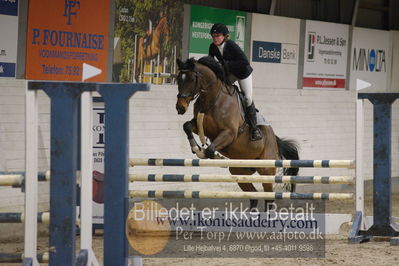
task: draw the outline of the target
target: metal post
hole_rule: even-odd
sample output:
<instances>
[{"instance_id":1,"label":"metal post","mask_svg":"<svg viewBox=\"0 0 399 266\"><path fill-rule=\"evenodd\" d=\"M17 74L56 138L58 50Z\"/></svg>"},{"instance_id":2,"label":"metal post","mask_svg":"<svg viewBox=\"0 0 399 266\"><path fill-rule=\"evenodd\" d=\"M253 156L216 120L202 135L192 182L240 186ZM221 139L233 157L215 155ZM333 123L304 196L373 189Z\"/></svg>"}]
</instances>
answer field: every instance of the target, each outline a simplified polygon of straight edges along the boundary
<instances>
[{"instance_id":1,"label":"metal post","mask_svg":"<svg viewBox=\"0 0 399 266\"><path fill-rule=\"evenodd\" d=\"M278 0L272 0L270 6L270 10L269 15L273 15L275 14L276 2Z\"/></svg>"},{"instance_id":2,"label":"metal post","mask_svg":"<svg viewBox=\"0 0 399 266\"><path fill-rule=\"evenodd\" d=\"M128 214L128 158L129 136L128 132L129 102L129 98L137 91L148 90L149 86L145 84L99 84L97 89L104 99L105 105L105 122L106 126L105 131L105 163L104 170L105 174L104 185L104 195L105 199L104 212L104 265L127 265L127 255L128 246L125 234L125 225Z\"/></svg>"},{"instance_id":3,"label":"metal post","mask_svg":"<svg viewBox=\"0 0 399 266\"><path fill-rule=\"evenodd\" d=\"M352 15L352 20L351 24L352 26L356 26L357 15L358 11L359 3L360 0L355 0L355 3Z\"/></svg>"}]
</instances>

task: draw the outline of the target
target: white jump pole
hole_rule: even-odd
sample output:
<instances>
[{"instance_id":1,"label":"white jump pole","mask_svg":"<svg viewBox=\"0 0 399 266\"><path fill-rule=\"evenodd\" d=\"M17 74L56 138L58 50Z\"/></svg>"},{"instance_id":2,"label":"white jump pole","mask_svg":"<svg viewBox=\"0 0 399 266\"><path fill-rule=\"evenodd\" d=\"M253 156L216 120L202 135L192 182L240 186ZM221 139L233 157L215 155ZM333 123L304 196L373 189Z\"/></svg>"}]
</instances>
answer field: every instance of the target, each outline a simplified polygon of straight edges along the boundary
<instances>
[{"instance_id":1,"label":"white jump pole","mask_svg":"<svg viewBox=\"0 0 399 266\"><path fill-rule=\"evenodd\" d=\"M92 113L92 92L83 92L81 96L81 196L80 194L81 200L81 249L85 249L88 250L88 265L98 266L99 263L92 249L92 173L93 169L92 134L92 126L93 122Z\"/></svg>"},{"instance_id":2,"label":"white jump pole","mask_svg":"<svg viewBox=\"0 0 399 266\"><path fill-rule=\"evenodd\" d=\"M365 230L365 219L364 210L364 186L363 167L364 131L364 99L358 99L358 89L356 92L356 156L356 171L355 169L356 175L356 212L361 212L362 215L360 229Z\"/></svg>"},{"instance_id":3,"label":"white jump pole","mask_svg":"<svg viewBox=\"0 0 399 266\"><path fill-rule=\"evenodd\" d=\"M25 161L25 211L25 221L24 226L25 230L24 241L24 253L26 258L31 258L34 266L39 265L37 258L37 237L38 189L38 177L37 179L38 171L38 107L37 90L30 90L26 89L25 119L25 148L26 152Z\"/></svg>"}]
</instances>

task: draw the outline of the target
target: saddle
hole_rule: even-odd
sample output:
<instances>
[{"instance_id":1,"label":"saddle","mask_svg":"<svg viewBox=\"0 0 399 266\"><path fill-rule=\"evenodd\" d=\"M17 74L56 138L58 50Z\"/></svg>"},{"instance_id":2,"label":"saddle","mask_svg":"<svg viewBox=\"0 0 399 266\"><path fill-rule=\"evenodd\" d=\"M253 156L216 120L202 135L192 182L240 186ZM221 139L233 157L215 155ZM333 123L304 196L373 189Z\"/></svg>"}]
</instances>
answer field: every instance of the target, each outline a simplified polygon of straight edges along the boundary
<instances>
[{"instance_id":1,"label":"saddle","mask_svg":"<svg viewBox=\"0 0 399 266\"><path fill-rule=\"evenodd\" d=\"M238 130L238 135L242 134L244 132L245 128L245 127L249 125L248 117L245 112L246 108L243 107L246 105L245 100L245 94L240 89L238 86L233 84L234 85L230 85L233 87L237 94L240 112L241 116L244 121L245 122L241 125L240 126Z\"/></svg>"}]
</instances>

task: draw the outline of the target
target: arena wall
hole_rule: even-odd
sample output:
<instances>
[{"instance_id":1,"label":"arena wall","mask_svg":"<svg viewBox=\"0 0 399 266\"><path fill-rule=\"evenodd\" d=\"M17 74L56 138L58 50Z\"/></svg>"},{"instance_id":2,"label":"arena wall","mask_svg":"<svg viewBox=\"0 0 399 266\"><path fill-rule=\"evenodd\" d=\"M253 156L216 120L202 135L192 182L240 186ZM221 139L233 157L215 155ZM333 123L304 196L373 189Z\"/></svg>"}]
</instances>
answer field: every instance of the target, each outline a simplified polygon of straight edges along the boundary
<instances>
[{"instance_id":1,"label":"arena wall","mask_svg":"<svg viewBox=\"0 0 399 266\"><path fill-rule=\"evenodd\" d=\"M302 159L355 159L355 92L344 90L313 90L256 88L253 89L257 107L270 123L279 137L296 140L300 147L300 155ZM192 108L186 115L178 116L175 109L175 105L177 90L176 86L157 86L153 85L150 92L139 92L131 100L130 157L189 158L194 158L182 129L183 123L192 118ZM0 80L0 149L0 171L20 171L24 169L24 119L25 115L24 98L24 93L26 81L18 80ZM41 94L40 101L39 156L40 170L44 171L49 169L49 100L46 95ZM365 178L370 179L372 175L372 113L371 104L366 103L365 158ZM23 202L22 193L15 193L19 190L15 188L2 188L0 208L11 209L20 208ZM394 103L393 108L393 158L399 158L399 133L397 129L399 125L399 103ZM323 174L324 169L303 169L301 174ZM48 185L41 184L42 193L40 197L43 204L48 193ZM399 162L393 159L393 176L399 176ZM350 170L328 169L336 172L331 174L346 174ZM216 169L194 169L204 172L214 172ZM220 169L216 171L226 173L227 169Z\"/></svg>"},{"instance_id":2,"label":"arena wall","mask_svg":"<svg viewBox=\"0 0 399 266\"><path fill-rule=\"evenodd\" d=\"M257 107L270 123L278 136L295 140L299 143L301 159L355 159L355 91L349 90L322 89L306 90L294 88L271 88L266 85L254 87L254 98ZM175 109L177 86L168 86L152 85L150 92L138 92L131 100L130 157L189 158L194 158L182 129L183 123L192 118L192 108L186 115L178 116ZM25 130L24 125L26 80L0 79L0 171L23 171L25 160ZM48 97L40 92L39 161L39 170L44 171L49 169L50 106ZM372 176L372 105L366 101L365 116L366 122L364 152L364 178L370 180ZM0 187L0 211L23 211L24 197L19 188ZM399 101L393 105L392 138L393 143L392 152L392 176L399 176L399 124ZM398 33L391 31L393 58L388 91L399 92L399 82L396 73L398 69L399 42ZM139 188L177 189L183 188L192 189L211 188L206 184L178 184L179 188L174 184L143 184ZM354 170L324 169L302 169L300 173L309 175L324 174L329 175L354 174ZM192 170L171 168L163 168L162 173L228 173L227 169L196 169ZM40 183L39 210L47 210L49 184ZM236 184L212 184L211 189L240 190ZM131 172L146 172L146 168L131 169ZM160 170L152 168L153 172Z\"/></svg>"}]
</instances>

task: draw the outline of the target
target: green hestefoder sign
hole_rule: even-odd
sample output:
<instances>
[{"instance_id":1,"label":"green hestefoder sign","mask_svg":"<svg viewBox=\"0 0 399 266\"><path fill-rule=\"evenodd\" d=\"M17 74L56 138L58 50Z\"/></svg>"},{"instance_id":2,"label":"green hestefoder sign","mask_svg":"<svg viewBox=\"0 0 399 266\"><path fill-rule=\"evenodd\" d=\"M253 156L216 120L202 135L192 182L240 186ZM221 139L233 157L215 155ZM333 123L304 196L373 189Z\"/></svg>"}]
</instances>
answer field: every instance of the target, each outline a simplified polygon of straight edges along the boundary
<instances>
[{"instance_id":1,"label":"green hestefoder sign","mask_svg":"<svg viewBox=\"0 0 399 266\"><path fill-rule=\"evenodd\" d=\"M247 22L247 13L233 10L220 9L193 5L191 7L190 36L189 41L189 57L197 57L208 54L209 45L213 41L209 33L210 29L214 23L223 23L228 27L230 34L230 39L234 40L244 51L245 45L245 37Z\"/></svg>"}]
</instances>

